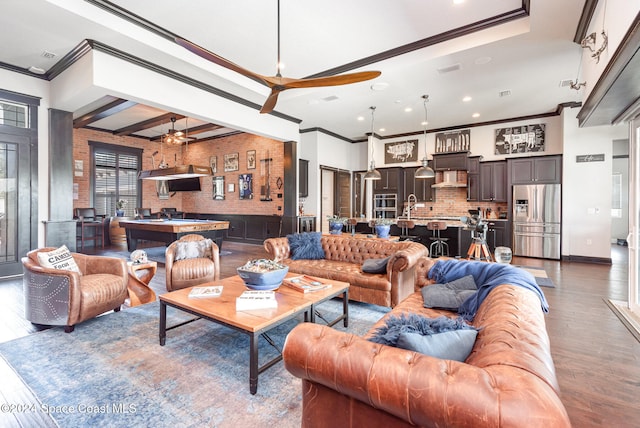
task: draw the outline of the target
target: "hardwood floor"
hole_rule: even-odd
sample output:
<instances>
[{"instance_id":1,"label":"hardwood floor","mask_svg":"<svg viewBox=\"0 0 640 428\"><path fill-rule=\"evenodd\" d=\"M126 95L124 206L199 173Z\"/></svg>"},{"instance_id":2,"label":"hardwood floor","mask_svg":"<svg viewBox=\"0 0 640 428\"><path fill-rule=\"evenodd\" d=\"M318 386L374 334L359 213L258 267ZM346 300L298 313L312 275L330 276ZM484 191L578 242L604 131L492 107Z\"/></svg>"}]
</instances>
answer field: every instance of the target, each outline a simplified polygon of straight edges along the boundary
<instances>
[{"instance_id":1,"label":"hardwood floor","mask_svg":"<svg viewBox=\"0 0 640 428\"><path fill-rule=\"evenodd\" d=\"M627 300L627 288L628 264L626 247L612 246L612 266L522 258L514 258L513 264L543 267L555 284L555 288L542 288L551 307L546 321L562 399L574 427L636 427L640 420L640 406L637 398L640 394L640 344L605 303L605 299ZM0 341L6 341L33 333L37 329L23 319L22 279L0 282ZM223 277L234 275L236 267L253 258L267 257L262 246L225 242L222 249L232 252L221 257L221 272ZM0 387L0 399L8 400L12 397L23 397L28 389L20 390L20 382L7 382L3 381ZM151 284L157 294L165 293L164 269L161 264ZM114 247L104 250L104 254L114 254L123 249ZM5 363L0 359L0 373L6 373Z\"/></svg>"}]
</instances>

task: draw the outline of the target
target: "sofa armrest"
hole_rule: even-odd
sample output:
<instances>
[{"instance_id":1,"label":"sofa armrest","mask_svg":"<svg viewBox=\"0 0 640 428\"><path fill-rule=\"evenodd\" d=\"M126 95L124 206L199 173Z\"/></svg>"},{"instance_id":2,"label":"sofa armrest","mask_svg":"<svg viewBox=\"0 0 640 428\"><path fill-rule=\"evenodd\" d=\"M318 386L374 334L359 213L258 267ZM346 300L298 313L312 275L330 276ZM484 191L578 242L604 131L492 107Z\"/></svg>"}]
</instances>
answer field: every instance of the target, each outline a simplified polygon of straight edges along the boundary
<instances>
[{"instance_id":1,"label":"sofa armrest","mask_svg":"<svg viewBox=\"0 0 640 428\"><path fill-rule=\"evenodd\" d=\"M290 251L288 239L285 237L281 237L277 238L270 238L265 240L263 245L265 249L274 261L281 261L286 259L290 257Z\"/></svg>"},{"instance_id":2,"label":"sofa armrest","mask_svg":"<svg viewBox=\"0 0 640 428\"><path fill-rule=\"evenodd\" d=\"M359 401L415 425L424 426L519 426L525 419L528 426L550 427L570 426L566 412L556 394L546 383L525 371L505 366L498 366L486 369L455 361L443 360L404 350L370 342L360 337L315 324L305 323L294 328L287 338L283 352L285 368L295 376L309 382L321 384L350 399ZM335 420L336 426L344 421ZM322 402L313 404L322 407ZM358 415L348 415L350 419Z\"/></svg>"},{"instance_id":3,"label":"sofa armrest","mask_svg":"<svg viewBox=\"0 0 640 428\"><path fill-rule=\"evenodd\" d=\"M424 245L417 243L413 243L402 250L397 251L393 254L391 256L387 266L387 272L391 273L393 271L399 272L411 269L416 265L420 258L428 255L428 250Z\"/></svg>"}]
</instances>

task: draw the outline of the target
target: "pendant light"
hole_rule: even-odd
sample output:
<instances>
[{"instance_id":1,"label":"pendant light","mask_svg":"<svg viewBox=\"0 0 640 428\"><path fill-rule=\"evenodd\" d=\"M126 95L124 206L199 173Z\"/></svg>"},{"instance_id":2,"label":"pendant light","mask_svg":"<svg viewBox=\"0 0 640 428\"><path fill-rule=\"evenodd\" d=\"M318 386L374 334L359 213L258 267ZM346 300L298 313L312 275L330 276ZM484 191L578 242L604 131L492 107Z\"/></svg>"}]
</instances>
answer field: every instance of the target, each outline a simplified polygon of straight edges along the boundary
<instances>
[{"instance_id":1,"label":"pendant light","mask_svg":"<svg viewBox=\"0 0 640 428\"><path fill-rule=\"evenodd\" d=\"M371 159L369 168L363 178L366 180L381 180L381 175L379 171L375 169L374 152L374 143L373 139L374 131L374 114L376 107L372 106L371 108L370 106L372 119L371 120L371 133L369 137L369 144L371 148Z\"/></svg>"},{"instance_id":2,"label":"pendant light","mask_svg":"<svg viewBox=\"0 0 640 428\"><path fill-rule=\"evenodd\" d=\"M424 139L425 155L422 161L422 166L414 173L414 178L425 179L436 177L433 169L428 166L427 151L427 109L426 104L428 101L429 95L422 95L425 114L424 129Z\"/></svg>"}]
</instances>

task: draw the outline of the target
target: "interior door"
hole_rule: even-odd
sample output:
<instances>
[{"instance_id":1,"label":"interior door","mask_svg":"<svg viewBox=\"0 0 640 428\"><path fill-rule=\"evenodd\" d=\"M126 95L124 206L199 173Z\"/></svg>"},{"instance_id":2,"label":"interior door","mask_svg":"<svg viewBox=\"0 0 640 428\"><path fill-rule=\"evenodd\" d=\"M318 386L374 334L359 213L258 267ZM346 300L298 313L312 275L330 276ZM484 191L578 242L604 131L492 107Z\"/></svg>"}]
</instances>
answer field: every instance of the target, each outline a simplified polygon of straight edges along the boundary
<instances>
[{"instance_id":1,"label":"interior door","mask_svg":"<svg viewBox=\"0 0 640 428\"><path fill-rule=\"evenodd\" d=\"M320 231L328 233L329 231L329 227L327 217L338 213L335 210L334 202L335 188L334 171L326 169L321 169L321 217L319 222L320 224Z\"/></svg>"},{"instance_id":2,"label":"interior door","mask_svg":"<svg viewBox=\"0 0 640 428\"><path fill-rule=\"evenodd\" d=\"M35 238L31 226L31 202L33 195L37 195L37 191L32 193L30 177L31 173L30 138L26 136L14 135L0 131L0 277L8 277L22 274L21 257L27 253Z\"/></svg>"},{"instance_id":3,"label":"interior door","mask_svg":"<svg viewBox=\"0 0 640 428\"><path fill-rule=\"evenodd\" d=\"M640 116L637 116L630 124L629 167L629 235L627 238L628 243L629 259L628 279L629 283L629 308L635 315L640 315L640 276L639 272L640 266L640 199L639 195L640 189Z\"/></svg>"},{"instance_id":4,"label":"interior door","mask_svg":"<svg viewBox=\"0 0 640 428\"><path fill-rule=\"evenodd\" d=\"M337 214L341 217L351 217L351 176L349 172L345 171L338 171L336 175L336 192L335 194L336 198L335 205L337 209Z\"/></svg>"}]
</instances>

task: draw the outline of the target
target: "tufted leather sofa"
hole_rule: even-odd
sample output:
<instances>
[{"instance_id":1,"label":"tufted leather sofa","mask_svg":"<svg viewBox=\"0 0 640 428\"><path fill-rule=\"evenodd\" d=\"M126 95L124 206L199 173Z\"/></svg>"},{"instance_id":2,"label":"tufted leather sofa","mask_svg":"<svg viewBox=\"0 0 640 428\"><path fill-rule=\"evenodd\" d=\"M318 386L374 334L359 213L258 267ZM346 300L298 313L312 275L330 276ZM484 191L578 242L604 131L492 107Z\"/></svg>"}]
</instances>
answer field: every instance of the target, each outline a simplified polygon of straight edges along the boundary
<instances>
[{"instance_id":1,"label":"tufted leather sofa","mask_svg":"<svg viewBox=\"0 0 640 428\"><path fill-rule=\"evenodd\" d=\"M287 370L302 380L303 411L302 427L389 427L414 426L437 427L571 427L568 416L559 396L559 390L539 298L530 290L505 283L494 288L480 306L472 324L480 329L472 352L465 362L443 360L401 349L373 343L357 336L317 324L305 323L298 326L288 335L283 351L284 363ZM455 317L455 313L424 308L419 290L398 305L369 331L368 336L392 314L418 313L428 317L446 316ZM420 264L429 268L431 261L423 259Z\"/></svg>"},{"instance_id":2,"label":"tufted leather sofa","mask_svg":"<svg viewBox=\"0 0 640 428\"><path fill-rule=\"evenodd\" d=\"M368 238L356 238L349 235L323 235L320 240L325 253L325 260L291 260L287 237L265 239L264 247L273 259L289 266L289 272L305 274L350 283L349 299L392 308L414 291L415 266L420 257L428 255L428 249L421 244L412 242L392 242L380 239ZM364 273L360 268L365 259L383 258L391 256L387 264L387 274Z\"/></svg>"}]
</instances>

